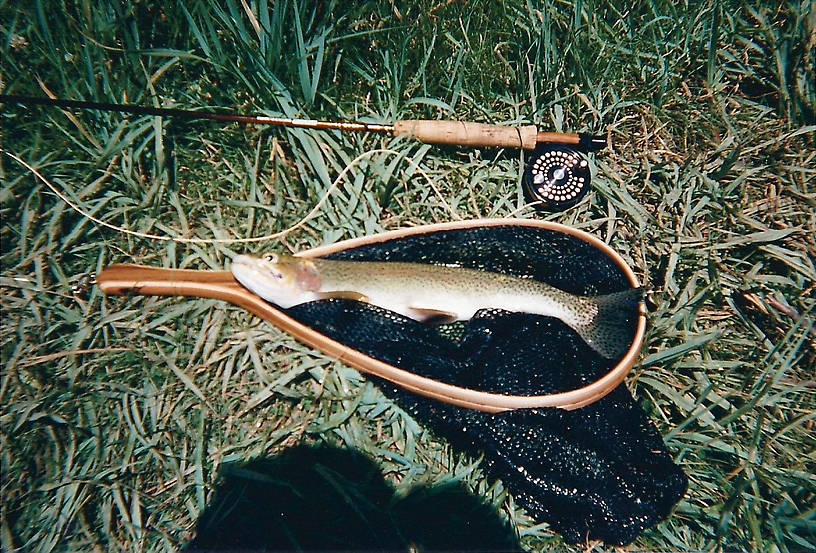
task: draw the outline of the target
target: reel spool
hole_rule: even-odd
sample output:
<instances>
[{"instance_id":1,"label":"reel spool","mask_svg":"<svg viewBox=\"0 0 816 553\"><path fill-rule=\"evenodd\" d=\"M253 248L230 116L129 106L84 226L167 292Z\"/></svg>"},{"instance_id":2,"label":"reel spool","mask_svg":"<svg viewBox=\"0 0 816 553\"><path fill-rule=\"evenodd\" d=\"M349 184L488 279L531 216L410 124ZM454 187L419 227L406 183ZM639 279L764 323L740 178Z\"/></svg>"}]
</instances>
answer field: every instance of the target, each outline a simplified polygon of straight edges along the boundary
<instances>
[{"instance_id":1,"label":"reel spool","mask_svg":"<svg viewBox=\"0 0 816 553\"><path fill-rule=\"evenodd\" d=\"M528 199L536 202L536 208L553 211L561 211L578 203L588 193L591 179L588 160L580 151L567 146L555 144L540 144L535 149L525 171L524 186Z\"/></svg>"}]
</instances>

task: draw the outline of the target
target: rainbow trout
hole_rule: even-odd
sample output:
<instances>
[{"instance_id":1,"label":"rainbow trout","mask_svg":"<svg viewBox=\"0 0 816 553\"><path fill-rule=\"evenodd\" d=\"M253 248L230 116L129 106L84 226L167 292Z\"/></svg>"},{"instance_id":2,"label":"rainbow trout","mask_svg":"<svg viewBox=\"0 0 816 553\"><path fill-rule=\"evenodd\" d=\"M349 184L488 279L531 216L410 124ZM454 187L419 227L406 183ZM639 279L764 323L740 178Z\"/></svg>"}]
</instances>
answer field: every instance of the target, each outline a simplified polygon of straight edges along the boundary
<instances>
[{"instance_id":1,"label":"rainbow trout","mask_svg":"<svg viewBox=\"0 0 816 553\"><path fill-rule=\"evenodd\" d=\"M593 297L573 295L542 282L526 278L459 267L401 262L342 261L273 254L262 258L240 255L232 259L231 270L235 278L245 287L262 298L285 309L309 301L338 297L363 301L423 322L439 323L471 319L479 309L495 309L556 317L578 333L589 346L605 358L616 359L623 355L630 347L632 330L627 322L643 296L642 288Z\"/></svg>"}]
</instances>

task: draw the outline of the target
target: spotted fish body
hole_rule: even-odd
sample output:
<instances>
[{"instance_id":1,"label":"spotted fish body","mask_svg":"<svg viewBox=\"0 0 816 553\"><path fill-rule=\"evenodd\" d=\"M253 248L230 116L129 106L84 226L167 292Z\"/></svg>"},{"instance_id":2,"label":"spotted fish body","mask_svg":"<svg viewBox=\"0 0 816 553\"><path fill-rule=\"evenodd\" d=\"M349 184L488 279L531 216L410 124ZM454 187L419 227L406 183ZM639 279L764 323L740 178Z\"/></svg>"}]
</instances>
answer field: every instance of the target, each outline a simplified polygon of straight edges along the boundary
<instances>
[{"instance_id":1,"label":"spotted fish body","mask_svg":"<svg viewBox=\"0 0 816 553\"><path fill-rule=\"evenodd\" d=\"M480 309L497 309L556 317L578 333L589 346L606 358L618 358L628 350L631 340L631 329L627 322L642 296L642 289L632 289L617 293L592 297L573 295L542 282L527 278L459 267L401 262L381 262L310 259L275 254L262 259L239 254L232 260L231 270L236 279L253 293L285 309L306 302L333 297L342 297L363 301L423 322L446 322L471 319Z\"/></svg>"}]
</instances>

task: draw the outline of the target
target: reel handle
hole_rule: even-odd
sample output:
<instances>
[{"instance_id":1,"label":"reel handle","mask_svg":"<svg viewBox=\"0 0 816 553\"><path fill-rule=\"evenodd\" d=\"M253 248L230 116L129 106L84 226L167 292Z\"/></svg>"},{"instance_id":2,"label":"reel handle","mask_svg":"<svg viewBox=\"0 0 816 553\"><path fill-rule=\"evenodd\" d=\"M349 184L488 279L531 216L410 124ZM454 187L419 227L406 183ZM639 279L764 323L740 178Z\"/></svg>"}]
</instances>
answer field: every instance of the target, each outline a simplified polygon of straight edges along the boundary
<instances>
[{"instance_id":1,"label":"reel handle","mask_svg":"<svg viewBox=\"0 0 816 553\"><path fill-rule=\"evenodd\" d=\"M406 135L425 143L432 144L480 147L505 147L532 150L539 144L549 143L570 145L581 151L596 151L606 147L606 137L583 134L570 134L538 131L535 125L516 127L460 121L422 120L398 120L393 125L393 136Z\"/></svg>"}]
</instances>

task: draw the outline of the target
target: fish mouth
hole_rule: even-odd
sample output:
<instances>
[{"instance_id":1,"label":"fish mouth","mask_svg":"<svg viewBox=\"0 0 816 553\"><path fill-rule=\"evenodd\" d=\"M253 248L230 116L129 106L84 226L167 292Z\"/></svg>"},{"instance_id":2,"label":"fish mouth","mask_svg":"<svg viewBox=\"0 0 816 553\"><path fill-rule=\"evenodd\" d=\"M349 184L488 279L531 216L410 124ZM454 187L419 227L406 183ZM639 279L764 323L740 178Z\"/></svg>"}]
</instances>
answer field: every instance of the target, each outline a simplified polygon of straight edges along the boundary
<instances>
[{"instance_id":1,"label":"fish mouth","mask_svg":"<svg viewBox=\"0 0 816 553\"><path fill-rule=\"evenodd\" d=\"M290 290L282 272L271 263L261 259L246 255L237 255L232 260L230 268L233 277L245 288L266 300L278 303L281 297L285 297L287 290L291 296Z\"/></svg>"},{"instance_id":2,"label":"fish mouth","mask_svg":"<svg viewBox=\"0 0 816 553\"><path fill-rule=\"evenodd\" d=\"M275 262L247 255L236 255L231 262L231 271L235 274L238 272L245 275L253 274L260 279L274 277L279 280L283 277L283 273L276 267Z\"/></svg>"},{"instance_id":3,"label":"fish mouth","mask_svg":"<svg viewBox=\"0 0 816 553\"><path fill-rule=\"evenodd\" d=\"M235 279L243 286L253 292L257 293L255 289L257 288L256 282L258 279L258 269L252 257L244 255L237 255L231 260L230 270Z\"/></svg>"},{"instance_id":4,"label":"fish mouth","mask_svg":"<svg viewBox=\"0 0 816 553\"><path fill-rule=\"evenodd\" d=\"M239 254L232 258L231 265L232 267L239 266L249 266L254 265L255 258L247 255Z\"/></svg>"}]
</instances>

